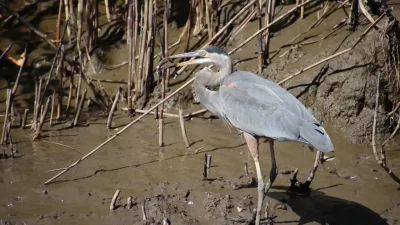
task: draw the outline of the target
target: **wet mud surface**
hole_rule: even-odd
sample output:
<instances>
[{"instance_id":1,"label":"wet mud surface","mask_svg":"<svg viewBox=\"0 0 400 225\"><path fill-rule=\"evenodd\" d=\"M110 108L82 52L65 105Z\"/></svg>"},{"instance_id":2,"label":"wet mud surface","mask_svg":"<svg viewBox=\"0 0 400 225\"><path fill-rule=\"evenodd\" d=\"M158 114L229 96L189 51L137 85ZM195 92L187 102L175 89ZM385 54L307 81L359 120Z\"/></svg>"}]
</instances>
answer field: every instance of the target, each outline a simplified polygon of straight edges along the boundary
<instances>
[{"instance_id":1,"label":"wet mud surface","mask_svg":"<svg viewBox=\"0 0 400 225\"><path fill-rule=\"evenodd\" d=\"M2 160L0 171L2 193L0 197L0 217L4 224L8 221L16 224L162 224L164 216L173 224L248 224L252 217L252 212L257 201L256 175L252 160L245 145L235 131L229 131L224 123L219 120L196 118L186 123L189 139L192 144L189 151L185 146L179 131L179 121L171 118L166 120L165 133L165 147L158 148L156 123L152 117L147 118L119 137L94 155L66 173L54 183L44 187L43 183L55 173L48 170L66 167L81 156L79 152L85 154L117 130L107 131L104 120L89 120L90 125L86 127L56 131L64 125L56 125L42 141L30 142L28 130L14 130L20 158ZM335 160L324 163L318 171L309 198L286 193L293 169L299 168L299 181L305 181L312 166L315 154L299 144L287 143L276 143L276 153L279 175L265 201L269 201L268 214L278 224L398 224L400 207L399 203L400 193L398 186L376 163L368 146L354 145L346 141L344 137L334 130L328 129L336 147ZM261 145L261 163L264 176L268 175L270 164L267 142ZM396 171L400 164L400 152L398 148L388 151L389 165ZM203 180L204 153L212 154L212 162L207 180ZM129 122L124 115L118 115L114 122L115 128ZM117 189L121 191L114 210L110 211L110 204L114 193ZM127 208L127 199L130 195L133 199L132 209ZM244 163L248 164L249 175L245 175ZM77 151L61 146L54 143L66 144ZM143 220L142 206L148 219ZM210 129L214 132L203 132Z\"/></svg>"},{"instance_id":2,"label":"wet mud surface","mask_svg":"<svg viewBox=\"0 0 400 225\"><path fill-rule=\"evenodd\" d=\"M114 130L108 131L106 127L106 116L97 111L90 111L85 107L81 123L88 125L65 130L66 123L49 127L47 123L41 141L31 141L33 135L29 130L13 129L12 134L19 152L16 159L0 159L0 224L162 224L166 217L166 224L249 224L257 201L256 174L252 159L245 145L235 130L231 130L220 120L209 120L209 114L186 122L186 127L191 145L190 150L186 148L180 132L179 121L169 117L165 121L165 147L158 147L158 128L153 116L146 117L95 154L49 185L42 184L58 172L52 170L67 167L120 129L130 121L122 111L118 111L113 121ZM353 111L352 105L363 99L373 99L373 91L366 93L364 88L373 89L374 79L361 79L367 69L364 65L374 50L365 48L377 37L372 35L351 57L345 56L329 63L328 75L319 84L308 86L320 74L321 66L311 70L283 85L315 112L318 119L322 121L331 137L335 147L334 160L326 162L318 169L309 198L286 193L293 171L299 169L298 179L303 182L308 176L314 161L315 154L299 144L289 143L276 143L276 156L279 175L264 202L268 202L267 215L274 220L275 224L390 225L400 224L400 187L377 165L370 146L366 144L353 144L357 142L366 142L365 138L371 118L371 104L359 111ZM329 38L311 45L300 45L282 56L286 49L280 51L262 75L277 82L293 72L332 53L337 48L348 48L351 42L342 45L342 41L355 39L366 27L366 21L354 34L342 29ZM315 13L281 30L274 31L271 48L273 52L315 21ZM31 106L33 89L29 77L36 73L48 72L49 67L42 64L35 69L34 65L24 74L17 98L17 106L22 108ZM238 63L234 68L255 72L257 68L257 47L254 40L232 56ZM192 105L191 91L189 87L166 105L169 113L176 113L177 106L185 108L185 114L200 109L200 105ZM105 64L115 65L127 60L128 50L120 43L108 49ZM345 14L338 10L307 35L318 38L328 29L336 25ZM388 166L396 173L400 173L400 149L396 141L387 151ZM113 70L104 69L96 78L101 79L123 80L129 72L126 65ZM269 175L270 162L267 142L261 145L260 160L265 179ZM33 65L48 60L43 58L48 53L42 45L32 51L27 65ZM252 23L226 47L227 51L256 31L257 23ZM207 181L203 179L204 154L212 154L212 163ZM5 92L6 80L12 80L13 70L8 66L6 75L1 77L1 91ZM171 81L171 91L188 79L188 72ZM110 212L110 202L117 189L121 191L114 210ZM42 31L54 27L54 21L44 20L39 27ZM115 93L118 85L104 83L104 88L110 93ZM171 30L171 42L175 42L181 30ZM1 38L2 49L10 43L10 38ZM127 199L131 195L133 199L132 209L127 206ZM22 52L13 48L11 53L15 58ZM1 107L4 112L5 95L1 94ZM244 163L248 165L249 175L245 174ZM153 98L149 105L155 104L159 99ZM22 34L29 34L28 30L21 29ZM143 221L143 209L147 217ZM285 12L285 7L276 11Z\"/></svg>"}]
</instances>

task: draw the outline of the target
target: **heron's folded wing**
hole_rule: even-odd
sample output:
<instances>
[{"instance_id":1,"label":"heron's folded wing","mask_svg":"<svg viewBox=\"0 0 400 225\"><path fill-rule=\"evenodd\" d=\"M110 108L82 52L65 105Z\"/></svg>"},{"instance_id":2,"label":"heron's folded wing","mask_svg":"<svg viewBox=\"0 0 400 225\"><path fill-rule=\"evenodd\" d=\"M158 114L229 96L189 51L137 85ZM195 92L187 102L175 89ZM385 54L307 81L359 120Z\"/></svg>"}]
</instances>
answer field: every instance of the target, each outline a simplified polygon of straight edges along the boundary
<instances>
[{"instance_id":1,"label":"heron's folded wing","mask_svg":"<svg viewBox=\"0 0 400 225\"><path fill-rule=\"evenodd\" d=\"M277 84L269 80L263 78L255 74L245 71L236 71L226 78L222 83L226 85L232 84L238 89L245 91L251 96L256 99L267 104L275 103L279 105L291 113L298 119L302 119L308 121L317 122L313 115L311 113L299 100L286 90Z\"/></svg>"},{"instance_id":2,"label":"heron's folded wing","mask_svg":"<svg viewBox=\"0 0 400 225\"><path fill-rule=\"evenodd\" d=\"M270 137L282 141L297 140L299 136L299 123L288 111L284 109L277 103L261 101L258 99L248 94L247 92L234 87L229 87L224 85L220 87L220 95L224 116L234 126L245 132L253 135Z\"/></svg>"}]
</instances>

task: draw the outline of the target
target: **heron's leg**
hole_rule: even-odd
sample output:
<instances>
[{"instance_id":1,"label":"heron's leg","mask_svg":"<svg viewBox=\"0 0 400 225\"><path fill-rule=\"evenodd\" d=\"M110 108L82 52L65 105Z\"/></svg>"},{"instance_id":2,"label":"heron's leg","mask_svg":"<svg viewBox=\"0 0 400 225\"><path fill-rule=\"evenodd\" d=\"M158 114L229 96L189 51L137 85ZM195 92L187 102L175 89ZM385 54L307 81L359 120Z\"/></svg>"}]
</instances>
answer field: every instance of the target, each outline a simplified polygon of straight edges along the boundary
<instances>
[{"instance_id":1,"label":"heron's leg","mask_svg":"<svg viewBox=\"0 0 400 225\"><path fill-rule=\"evenodd\" d=\"M263 179L259 162L259 144L258 139L249 134L245 133L244 132L244 136L246 140L249 150L254 160L257 174L258 182L258 200L255 225L259 225L260 224L260 220L261 212L262 207L264 198L264 183Z\"/></svg>"},{"instance_id":2,"label":"heron's leg","mask_svg":"<svg viewBox=\"0 0 400 225\"><path fill-rule=\"evenodd\" d=\"M322 152L318 150L316 154L316 155L313 168L306 182L302 183L297 180L297 175L298 171L297 168L293 176L294 177L290 180L291 182L291 186L290 186L288 191L296 193L300 195L304 195L308 196L310 192L310 185L313 180L315 176L315 174L318 168L320 160L322 163L323 156L323 152Z\"/></svg>"},{"instance_id":3,"label":"heron's leg","mask_svg":"<svg viewBox=\"0 0 400 225\"><path fill-rule=\"evenodd\" d=\"M322 152L318 150L317 149L316 157L315 159L313 168L306 182L304 183L308 186L310 186L311 182L312 182L315 176L315 172L317 171L319 164L319 163L321 160L322 162L321 157L323 157L323 152Z\"/></svg>"},{"instance_id":4,"label":"heron's leg","mask_svg":"<svg viewBox=\"0 0 400 225\"><path fill-rule=\"evenodd\" d=\"M274 147L274 141L272 140L269 141L270 146L271 160L271 167L269 179L265 187L265 192L264 190L265 195L267 194L272 185L276 178L278 174L278 171L275 158Z\"/></svg>"}]
</instances>

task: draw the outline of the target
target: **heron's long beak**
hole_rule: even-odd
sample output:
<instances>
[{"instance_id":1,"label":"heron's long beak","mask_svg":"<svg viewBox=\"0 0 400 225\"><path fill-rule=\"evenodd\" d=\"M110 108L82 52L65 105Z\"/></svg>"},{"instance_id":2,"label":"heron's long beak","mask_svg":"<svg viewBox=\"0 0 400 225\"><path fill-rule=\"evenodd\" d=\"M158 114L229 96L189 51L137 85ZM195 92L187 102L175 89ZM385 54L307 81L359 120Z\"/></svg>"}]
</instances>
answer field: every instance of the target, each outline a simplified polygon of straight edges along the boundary
<instances>
[{"instance_id":1,"label":"heron's long beak","mask_svg":"<svg viewBox=\"0 0 400 225\"><path fill-rule=\"evenodd\" d=\"M201 52L197 51L193 51L195 52L190 52L181 54L173 55L168 57L169 59L174 58L185 58L200 57L204 57L204 56ZM207 63L208 61L208 59L206 58L200 58L198 59L191 60L180 62L175 65L179 67L193 64L198 64Z\"/></svg>"}]
</instances>

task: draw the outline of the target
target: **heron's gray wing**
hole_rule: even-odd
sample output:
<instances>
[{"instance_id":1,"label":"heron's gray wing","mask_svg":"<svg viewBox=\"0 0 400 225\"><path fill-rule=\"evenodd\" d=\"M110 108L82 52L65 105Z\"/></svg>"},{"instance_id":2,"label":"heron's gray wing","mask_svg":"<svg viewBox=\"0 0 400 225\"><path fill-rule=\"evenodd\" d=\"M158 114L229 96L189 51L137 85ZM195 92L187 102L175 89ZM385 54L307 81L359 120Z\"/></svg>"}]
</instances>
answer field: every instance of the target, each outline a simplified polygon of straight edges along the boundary
<instances>
[{"instance_id":1,"label":"heron's gray wing","mask_svg":"<svg viewBox=\"0 0 400 225\"><path fill-rule=\"evenodd\" d=\"M220 87L219 93L221 100L224 116L232 125L245 132L257 136L262 136L269 137L283 141L291 140L296 141L299 136L299 126L298 121L294 120L290 113L285 112L277 103L271 103L267 104L251 96L246 92L233 87L229 87L224 85Z\"/></svg>"},{"instance_id":2,"label":"heron's gray wing","mask_svg":"<svg viewBox=\"0 0 400 225\"><path fill-rule=\"evenodd\" d=\"M269 80L263 78L253 73L245 71L236 71L224 79L222 84L228 85L233 83L236 88L247 92L251 96L256 99L267 104L275 103L280 105L286 110L293 114L296 118L314 122L318 123L317 121L311 113L299 100L286 90L277 84Z\"/></svg>"},{"instance_id":3,"label":"heron's gray wing","mask_svg":"<svg viewBox=\"0 0 400 225\"><path fill-rule=\"evenodd\" d=\"M261 100L253 95L255 93L240 89L236 86L231 86L221 85L219 93L223 110L221 110L227 120L236 127L241 130L252 135L269 137L281 141L296 141L305 143L313 146L322 151L333 151L333 146L329 137L323 128L317 123L306 121L304 119L298 118L291 112L286 109L285 104L280 104L275 101ZM260 91L260 94L266 94Z\"/></svg>"}]
</instances>

